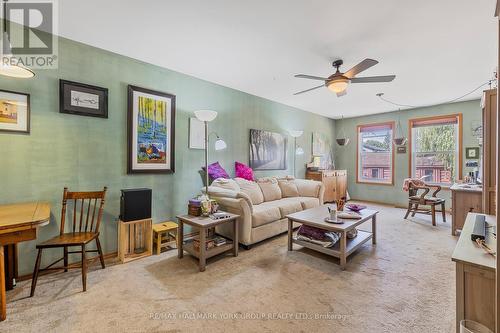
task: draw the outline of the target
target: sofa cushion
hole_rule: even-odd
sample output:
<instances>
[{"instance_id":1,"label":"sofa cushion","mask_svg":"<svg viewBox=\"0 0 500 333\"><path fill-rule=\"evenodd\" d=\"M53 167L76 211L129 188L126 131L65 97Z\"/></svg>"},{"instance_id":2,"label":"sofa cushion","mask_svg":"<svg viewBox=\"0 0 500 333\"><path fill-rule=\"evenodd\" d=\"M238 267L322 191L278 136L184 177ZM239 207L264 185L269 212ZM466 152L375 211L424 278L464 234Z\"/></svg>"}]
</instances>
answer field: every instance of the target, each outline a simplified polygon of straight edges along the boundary
<instances>
[{"instance_id":1,"label":"sofa cushion","mask_svg":"<svg viewBox=\"0 0 500 333\"><path fill-rule=\"evenodd\" d=\"M254 205L253 209L254 208L252 216L252 227L256 227L271 223L281 219L281 215L280 210L278 205L278 201L273 201L271 202L264 202L258 205Z\"/></svg>"},{"instance_id":2,"label":"sofa cushion","mask_svg":"<svg viewBox=\"0 0 500 333\"><path fill-rule=\"evenodd\" d=\"M299 195L303 197L318 197L321 187L321 182L313 181L311 180L297 179L296 178L295 183L298 189Z\"/></svg>"},{"instance_id":3,"label":"sofa cushion","mask_svg":"<svg viewBox=\"0 0 500 333\"><path fill-rule=\"evenodd\" d=\"M294 198L284 198L277 201L275 201L278 206L280 210L281 218L286 218L286 215L292 214L303 210L303 207L301 202L301 198L297 197L292 197Z\"/></svg>"},{"instance_id":4,"label":"sofa cushion","mask_svg":"<svg viewBox=\"0 0 500 333\"><path fill-rule=\"evenodd\" d=\"M278 184L281 190L282 196L283 198L294 197L298 197L299 195L298 189L296 183L295 185L295 180L282 179L278 179Z\"/></svg>"},{"instance_id":5,"label":"sofa cushion","mask_svg":"<svg viewBox=\"0 0 500 333\"><path fill-rule=\"evenodd\" d=\"M300 197L300 201L302 206L303 211L304 210L317 207L320 206L319 200L318 198L308 197Z\"/></svg>"},{"instance_id":6,"label":"sofa cushion","mask_svg":"<svg viewBox=\"0 0 500 333\"><path fill-rule=\"evenodd\" d=\"M240 178L235 178L234 181L239 185L241 192L247 194L251 201L253 205L258 205L264 202L264 197L262 192L259 186L256 182L250 181Z\"/></svg>"},{"instance_id":7,"label":"sofa cushion","mask_svg":"<svg viewBox=\"0 0 500 333\"><path fill-rule=\"evenodd\" d=\"M278 200L282 198L282 194L276 178L269 177L265 177L258 180L257 183L259 186L262 192L264 197L264 201L268 202L271 201Z\"/></svg>"},{"instance_id":8,"label":"sofa cushion","mask_svg":"<svg viewBox=\"0 0 500 333\"><path fill-rule=\"evenodd\" d=\"M235 164L235 175L236 177L245 179L250 181L254 181L254 176L252 168L240 162L236 161Z\"/></svg>"},{"instance_id":9,"label":"sofa cushion","mask_svg":"<svg viewBox=\"0 0 500 333\"><path fill-rule=\"evenodd\" d=\"M217 178L212 182L211 186L219 187L220 188L233 191L238 192L240 191L240 187L233 179Z\"/></svg>"}]
</instances>

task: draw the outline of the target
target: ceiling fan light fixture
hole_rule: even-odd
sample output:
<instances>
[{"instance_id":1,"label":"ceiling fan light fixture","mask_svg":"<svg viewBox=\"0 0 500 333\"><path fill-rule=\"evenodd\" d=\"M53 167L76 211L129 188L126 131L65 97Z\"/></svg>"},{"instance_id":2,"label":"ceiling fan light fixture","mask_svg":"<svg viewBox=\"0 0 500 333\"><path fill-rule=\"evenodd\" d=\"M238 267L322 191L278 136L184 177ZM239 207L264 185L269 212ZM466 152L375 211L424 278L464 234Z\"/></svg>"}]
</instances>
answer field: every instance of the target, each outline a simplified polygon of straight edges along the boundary
<instances>
[{"instance_id":1,"label":"ceiling fan light fixture","mask_svg":"<svg viewBox=\"0 0 500 333\"><path fill-rule=\"evenodd\" d=\"M340 78L338 79L336 79L329 82L327 84L328 89L335 93L340 93L344 91L347 88L349 81L348 79Z\"/></svg>"}]
</instances>

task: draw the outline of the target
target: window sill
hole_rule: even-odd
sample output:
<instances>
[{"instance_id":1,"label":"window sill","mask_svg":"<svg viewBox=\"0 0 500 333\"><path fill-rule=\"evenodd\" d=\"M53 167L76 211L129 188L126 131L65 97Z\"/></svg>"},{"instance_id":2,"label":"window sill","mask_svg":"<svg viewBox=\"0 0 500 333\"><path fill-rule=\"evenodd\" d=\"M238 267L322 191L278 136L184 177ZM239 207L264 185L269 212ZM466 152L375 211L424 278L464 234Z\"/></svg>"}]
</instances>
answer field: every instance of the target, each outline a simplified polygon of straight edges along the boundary
<instances>
[{"instance_id":1,"label":"window sill","mask_svg":"<svg viewBox=\"0 0 500 333\"><path fill-rule=\"evenodd\" d=\"M377 182L363 181L357 180L356 183L358 184L375 185L390 186L394 186L394 182L387 183Z\"/></svg>"}]
</instances>

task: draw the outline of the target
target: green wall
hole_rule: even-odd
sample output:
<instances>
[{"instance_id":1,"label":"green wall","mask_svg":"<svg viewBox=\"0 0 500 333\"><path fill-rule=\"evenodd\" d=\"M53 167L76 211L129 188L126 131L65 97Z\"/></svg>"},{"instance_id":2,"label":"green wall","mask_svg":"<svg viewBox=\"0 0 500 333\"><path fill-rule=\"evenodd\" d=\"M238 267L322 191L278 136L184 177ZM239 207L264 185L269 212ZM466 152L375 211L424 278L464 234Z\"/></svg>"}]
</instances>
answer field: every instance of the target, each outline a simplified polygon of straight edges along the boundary
<instances>
[{"instance_id":1,"label":"green wall","mask_svg":"<svg viewBox=\"0 0 500 333\"><path fill-rule=\"evenodd\" d=\"M335 125L337 134L342 129L351 140L350 145L342 147L336 146L336 155L335 157L337 169L348 169L348 188L351 197L356 199L383 202L400 206L406 206L408 194L402 191L402 189L404 179L409 177L409 150L407 146L407 154L401 154L395 153L395 180L393 186L389 186L365 184L356 184L356 135L357 125L367 124L388 121L397 121L399 117L403 133L408 137L408 120L415 118L459 113L463 113L463 172L466 173L465 162L465 147L478 147L478 140L472 134L471 123L474 121L481 121L482 113L479 99L470 101L439 105L430 107L411 109L398 112L392 112L367 116L345 119L342 121L337 121ZM449 189L441 192L441 197L446 198L448 207L451 203Z\"/></svg>"},{"instance_id":2,"label":"green wall","mask_svg":"<svg viewBox=\"0 0 500 333\"><path fill-rule=\"evenodd\" d=\"M117 217L119 213L120 188L148 187L153 189L153 217L155 222L172 218L187 211L187 200L199 192L202 184L198 171L204 160L203 150L188 150L188 120L196 109L212 109L219 112L217 119L210 124L210 130L216 131L228 143L228 149L221 152L211 151L211 162L218 160L230 173L234 175L234 160L248 163L249 128L264 129L285 133L291 129L304 129L304 135L297 141L305 149L305 154L297 158L297 175L304 174L304 165L310 158L312 130L322 132L334 139L334 120L319 116L248 94L66 39L59 38L59 70L38 70L36 78L29 80L0 78L0 89L31 93L31 135L0 133L0 157L1 161L0 186L0 204L41 200L50 202L52 206L52 217L49 225L41 228L38 241L43 241L58 234L63 186L75 191L97 190L106 185L109 189L101 232L101 241L106 254L117 250ZM126 175L126 143L127 87L128 83L177 95L176 138L176 173L171 175ZM109 88L109 118L105 119L59 114L59 79L65 79ZM26 274L32 271L35 258L35 241L21 244L19 248L19 274ZM289 137L288 171L256 172L257 176L291 174L292 150ZM44 252L43 264L63 254L53 249Z\"/></svg>"}]
</instances>

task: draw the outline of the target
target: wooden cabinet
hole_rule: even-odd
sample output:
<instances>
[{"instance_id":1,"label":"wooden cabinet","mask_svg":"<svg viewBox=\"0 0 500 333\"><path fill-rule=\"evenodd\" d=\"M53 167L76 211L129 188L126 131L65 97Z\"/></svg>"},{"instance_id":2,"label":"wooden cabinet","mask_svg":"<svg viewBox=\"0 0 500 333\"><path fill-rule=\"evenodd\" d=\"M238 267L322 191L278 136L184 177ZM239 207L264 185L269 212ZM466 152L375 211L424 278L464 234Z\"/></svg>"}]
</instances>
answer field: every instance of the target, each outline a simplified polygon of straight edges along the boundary
<instances>
[{"instance_id":1,"label":"wooden cabinet","mask_svg":"<svg viewBox=\"0 0 500 333\"><path fill-rule=\"evenodd\" d=\"M311 171L307 170L305 178L312 180L321 181L325 187L324 202L332 202L346 196L347 190L347 170L327 170Z\"/></svg>"},{"instance_id":2,"label":"wooden cabinet","mask_svg":"<svg viewBox=\"0 0 500 333\"><path fill-rule=\"evenodd\" d=\"M471 239L471 235L477 214L471 213L467 217L459 240L452 256L452 260L456 263L456 332L460 332L459 325L460 321L465 319L472 320L484 325L493 331L495 330L495 277L496 261L494 257L488 254L474 243ZM496 249L496 241L489 232L486 238L487 245L491 248ZM496 225L494 216L488 215L486 219L490 225Z\"/></svg>"},{"instance_id":3,"label":"wooden cabinet","mask_svg":"<svg viewBox=\"0 0 500 333\"><path fill-rule=\"evenodd\" d=\"M495 215L496 193L496 156L497 110L497 94L496 89L484 91L482 103L483 109L483 149L482 178L484 190L483 195L483 208L485 214Z\"/></svg>"},{"instance_id":4,"label":"wooden cabinet","mask_svg":"<svg viewBox=\"0 0 500 333\"><path fill-rule=\"evenodd\" d=\"M456 230L462 230L468 213L472 212L477 213L483 213L482 204L482 189L477 187L469 188L460 187L462 186L455 183L450 189L452 193L452 229L451 231L452 235L456 235Z\"/></svg>"}]
</instances>

